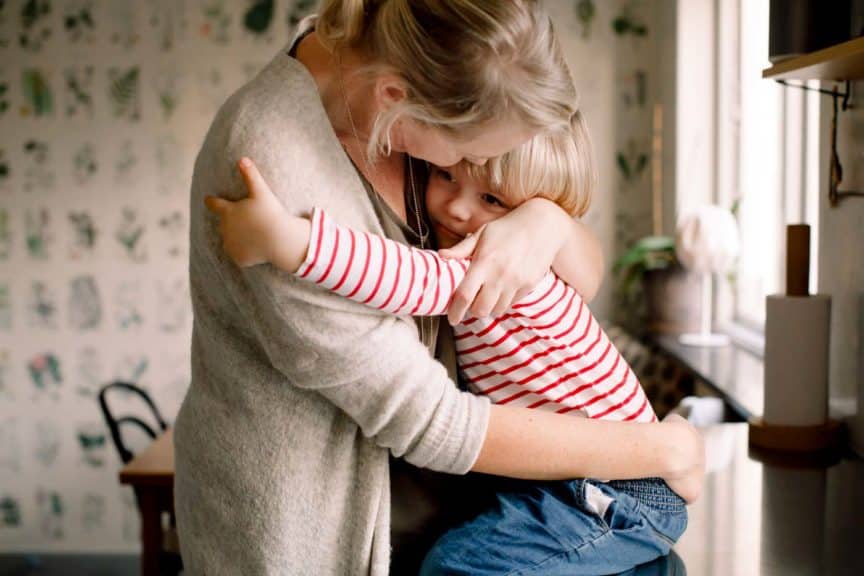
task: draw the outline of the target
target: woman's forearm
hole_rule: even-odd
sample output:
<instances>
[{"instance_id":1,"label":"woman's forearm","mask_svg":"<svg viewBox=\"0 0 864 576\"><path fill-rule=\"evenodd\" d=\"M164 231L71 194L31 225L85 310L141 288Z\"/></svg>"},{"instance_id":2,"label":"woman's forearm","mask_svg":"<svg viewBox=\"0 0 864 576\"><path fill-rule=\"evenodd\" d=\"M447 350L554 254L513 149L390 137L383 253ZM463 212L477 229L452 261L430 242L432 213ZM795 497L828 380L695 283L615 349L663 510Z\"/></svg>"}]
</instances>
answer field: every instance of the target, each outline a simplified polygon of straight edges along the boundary
<instances>
[{"instance_id":1,"label":"woman's forearm","mask_svg":"<svg viewBox=\"0 0 864 576\"><path fill-rule=\"evenodd\" d=\"M572 219L567 240L556 256L552 266L554 271L562 280L575 289L578 294L587 302L591 301L597 293L602 282L604 271L604 263L602 249L599 241L592 231L582 221Z\"/></svg>"},{"instance_id":2,"label":"woman's forearm","mask_svg":"<svg viewBox=\"0 0 864 576\"><path fill-rule=\"evenodd\" d=\"M607 480L652 477L672 478L684 473L692 464L694 445L684 424L674 423L646 424L596 420L493 404L486 439L472 471L525 479L550 480L589 477Z\"/></svg>"}]
</instances>

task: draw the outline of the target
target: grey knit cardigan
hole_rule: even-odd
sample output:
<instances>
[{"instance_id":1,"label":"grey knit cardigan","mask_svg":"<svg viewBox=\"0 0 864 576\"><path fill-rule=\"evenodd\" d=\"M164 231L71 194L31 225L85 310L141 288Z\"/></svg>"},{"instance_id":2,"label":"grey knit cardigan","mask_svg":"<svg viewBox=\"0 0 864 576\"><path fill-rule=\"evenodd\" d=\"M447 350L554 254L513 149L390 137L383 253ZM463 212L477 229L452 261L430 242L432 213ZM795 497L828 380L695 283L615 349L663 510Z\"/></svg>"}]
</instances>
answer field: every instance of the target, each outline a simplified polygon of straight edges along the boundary
<instances>
[{"instance_id":1,"label":"grey knit cardigan","mask_svg":"<svg viewBox=\"0 0 864 576\"><path fill-rule=\"evenodd\" d=\"M234 165L243 154L253 158L279 198L293 213L308 214L313 206L321 206L342 224L404 240L397 227L387 226L371 201L334 133L320 101L315 82L304 66L283 51L254 79L233 95L220 109L197 156L191 190L190 282L194 313L191 386L176 421L176 509L182 556L189 575L387 575L390 551L390 498L388 451L417 466L456 474L468 472L478 456L489 419L489 401L458 390L420 340L413 320L384 315L331 294L266 265L240 270L222 254L215 218L205 211L202 198L209 193L236 198L246 195Z\"/></svg>"}]
</instances>

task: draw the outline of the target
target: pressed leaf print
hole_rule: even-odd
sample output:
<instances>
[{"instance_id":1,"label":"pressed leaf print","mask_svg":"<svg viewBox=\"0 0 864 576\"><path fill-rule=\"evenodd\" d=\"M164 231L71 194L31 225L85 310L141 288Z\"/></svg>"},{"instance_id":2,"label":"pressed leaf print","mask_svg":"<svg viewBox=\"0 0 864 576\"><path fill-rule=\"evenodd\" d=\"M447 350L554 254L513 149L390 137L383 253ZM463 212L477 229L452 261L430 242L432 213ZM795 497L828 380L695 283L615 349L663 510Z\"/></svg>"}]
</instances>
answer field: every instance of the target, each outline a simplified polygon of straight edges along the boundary
<instances>
[{"instance_id":1,"label":"pressed leaf print","mask_svg":"<svg viewBox=\"0 0 864 576\"><path fill-rule=\"evenodd\" d=\"M244 28L249 32L257 36L263 36L270 30L274 16L275 8L275 0L251 0L251 5L247 10L243 19Z\"/></svg>"},{"instance_id":2,"label":"pressed leaf print","mask_svg":"<svg viewBox=\"0 0 864 576\"><path fill-rule=\"evenodd\" d=\"M51 540L60 540L64 538L65 534L64 524L65 510L62 497L58 491L40 489L36 495L40 529L44 538Z\"/></svg>"},{"instance_id":3,"label":"pressed leaf print","mask_svg":"<svg viewBox=\"0 0 864 576\"><path fill-rule=\"evenodd\" d=\"M11 227L9 211L5 208L0 208L0 260L6 260L10 258L13 247L13 237Z\"/></svg>"},{"instance_id":4,"label":"pressed leaf print","mask_svg":"<svg viewBox=\"0 0 864 576\"><path fill-rule=\"evenodd\" d=\"M0 283L0 331L7 332L11 331L12 327L12 307L10 289L10 285L6 283ZM7 351L0 351L0 397L7 388L6 384L8 375L6 371L8 369L7 358L8 354Z\"/></svg>"},{"instance_id":5,"label":"pressed leaf print","mask_svg":"<svg viewBox=\"0 0 864 576\"><path fill-rule=\"evenodd\" d=\"M93 98L92 87L94 74L94 70L93 66L81 66L83 67L69 68L64 71L65 97L65 111L67 117L72 117L83 116L91 119L93 115Z\"/></svg>"},{"instance_id":6,"label":"pressed leaf print","mask_svg":"<svg viewBox=\"0 0 864 576\"><path fill-rule=\"evenodd\" d=\"M53 91L46 73L40 69L24 69L22 72L22 84L21 84L23 95L22 116L30 116L43 117L53 115L54 105L54 100Z\"/></svg>"},{"instance_id":7,"label":"pressed leaf print","mask_svg":"<svg viewBox=\"0 0 864 576\"><path fill-rule=\"evenodd\" d=\"M125 70L116 68L110 68L109 75L108 96L111 103L114 118L136 121L140 120L140 102L139 70L137 66Z\"/></svg>"},{"instance_id":8,"label":"pressed leaf print","mask_svg":"<svg viewBox=\"0 0 864 576\"><path fill-rule=\"evenodd\" d=\"M42 192L54 190L56 179L54 171L51 165L51 155L49 142L41 140L26 140L23 147L26 165L24 170L22 187L25 192Z\"/></svg>"},{"instance_id":9,"label":"pressed leaf print","mask_svg":"<svg viewBox=\"0 0 864 576\"><path fill-rule=\"evenodd\" d=\"M208 39L217 44L227 44L230 40L229 32L231 25L232 17L228 10L226 0L201 0L201 8L202 22L200 26L200 32L201 36Z\"/></svg>"},{"instance_id":10,"label":"pressed leaf print","mask_svg":"<svg viewBox=\"0 0 864 576\"><path fill-rule=\"evenodd\" d=\"M49 210L45 208L30 209L25 212L25 241L28 253L31 258L39 260L50 258L50 250L53 243L53 236L51 230L51 218Z\"/></svg>"},{"instance_id":11,"label":"pressed leaf print","mask_svg":"<svg viewBox=\"0 0 864 576\"><path fill-rule=\"evenodd\" d=\"M72 330L83 331L92 330L100 326L102 315L102 305L99 290L95 278L90 275L76 277L70 281L69 296L69 325Z\"/></svg>"},{"instance_id":12,"label":"pressed leaf print","mask_svg":"<svg viewBox=\"0 0 864 576\"><path fill-rule=\"evenodd\" d=\"M93 0L66 0L63 12L63 24L67 40L71 44L93 44L95 37L95 24L94 17Z\"/></svg>"},{"instance_id":13,"label":"pressed leaf print","mask_svg":"<svg viewBox=\"0 0 864 576\"><path fill-rule=\"evenodd\" d=\"M51 22L52 2L48 0L23 0L20 5L20 22L18 39L21 49L30 52L40 52L52 35Z\"/></svg>"},{"instance_id":14,"label":"pressed leaf print","mask_svg":"<svg viewBox=\"0 0 864 576\"><path fill-rule=\"evenodd\" d=\"M120 222L115 233L115 238L121 247L124 255L133 261L142 261L146 259L146 252L145 252L142 239L145 231L145 227L137 210L127 207L122 209Z\"/></svg>"}]
</instances>

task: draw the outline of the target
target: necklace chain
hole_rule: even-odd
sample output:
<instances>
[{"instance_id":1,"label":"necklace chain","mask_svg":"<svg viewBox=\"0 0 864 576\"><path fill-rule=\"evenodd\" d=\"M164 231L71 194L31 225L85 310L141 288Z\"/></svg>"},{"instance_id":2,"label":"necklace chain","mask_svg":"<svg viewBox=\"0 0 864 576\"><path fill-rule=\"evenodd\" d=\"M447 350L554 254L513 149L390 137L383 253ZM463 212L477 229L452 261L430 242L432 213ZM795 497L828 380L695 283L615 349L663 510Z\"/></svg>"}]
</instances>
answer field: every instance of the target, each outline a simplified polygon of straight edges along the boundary
<instances>
[{"instance_id":1,"label":"necklace chain","mask_svg":"<svg viewBox=\"0 0 864 576\"><path fill-rule=\"evenodd\" d=\"M361 143L351 110L343 77L343 68L341 60L341 55L336 52L339 85L353 137L367 174L371 176L375 173L367 158L367 153ZM424 229L424 224L421 214L420 203L417 195L413 167L413 159L407 155L409 185L412 197L415 221L417 226L417 231L420 241L420 248L425 249L429 233L428 229ZM380 196L368 176L366 179L372 190L372 196L380 212L384 213ZM425 328L427 317L420 316L420 331L421 341L426 344L426 332ZM430 333L432 328L432 319L429 317Z\"/></svg>"}]
</instances>

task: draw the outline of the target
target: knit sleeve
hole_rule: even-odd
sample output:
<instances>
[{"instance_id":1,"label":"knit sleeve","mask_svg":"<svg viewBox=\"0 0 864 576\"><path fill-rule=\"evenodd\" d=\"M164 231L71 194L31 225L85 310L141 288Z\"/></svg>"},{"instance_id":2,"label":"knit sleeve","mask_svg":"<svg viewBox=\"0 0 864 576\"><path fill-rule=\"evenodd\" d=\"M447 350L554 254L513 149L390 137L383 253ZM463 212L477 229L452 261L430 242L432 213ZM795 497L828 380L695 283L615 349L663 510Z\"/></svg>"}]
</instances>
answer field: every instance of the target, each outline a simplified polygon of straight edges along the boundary
<instances>
[{"instance_id":1,"label":"knit sleeve","mask_svg":"<svg viewBox=\"0 0 864 576\"><path fill-rule=\"evenodd\" d=\"M313 211L310 241L306 259L297 272L298 276L361 304L392 314L406 314L414 316L432 316L445 314L455 289L463 278L468 267L468 261L459 259L444 260L435 251L417 249L374 234L359 232L337 224L321 209L317 208Z\"/></svg>"}]
</instances>

